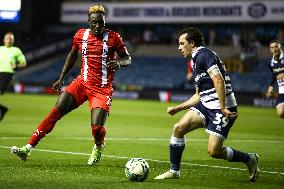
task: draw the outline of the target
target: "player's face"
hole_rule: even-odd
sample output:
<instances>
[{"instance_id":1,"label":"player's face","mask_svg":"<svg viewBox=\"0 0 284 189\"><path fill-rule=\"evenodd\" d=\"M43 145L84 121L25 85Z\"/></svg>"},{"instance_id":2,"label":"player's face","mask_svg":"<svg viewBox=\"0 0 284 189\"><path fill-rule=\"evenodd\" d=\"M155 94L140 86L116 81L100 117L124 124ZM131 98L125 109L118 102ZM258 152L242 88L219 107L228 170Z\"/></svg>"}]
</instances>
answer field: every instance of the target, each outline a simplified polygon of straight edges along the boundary
<instances>
[{"instance_id":1,"label":"player's face","mask_svg":"<svg viewBox=\"0 0 284 189\"><path fill-rule=\"evenodd\" d=\"M88 20L89 24L92 34L97 35L95 36L99 36L102 35L105 24L105 16L101 13L92 13L89 18Z\"/></svg>"},{"instance_id":2,"label":"player's face","mask_svg":"<svg viewBox=\"0 0 284 189\"><path fill-rule=\"evenodd\" d=\"M8 46L8 47L13 45L14 43L14 35L10 34L6 34L4 37L3 43L4 41L4 46Z\"/></svg>"},{"instance_id":3,"label":"player's face","mask_svg":"<svg viewBox=\"0 0 284 189\"><path fill-rule=\"evenodd\" d=\"M281 44L276 42L274 42L270 44L270 51L272 55L277 57L280 56L281 52Z\"/></svg>"},{"instance_id":4,"label":"player's face","mask_svg":"<svg viewBox=\"0 0 284 189\"><path fill-rule=\"evenodd\" d=\"M184 57L188 57L191 56L192 51L193 47L193 44L188 42L186 39L187 33L183 34L179 37L179 45L178 49Z\"/></svg>"}]
</instances>

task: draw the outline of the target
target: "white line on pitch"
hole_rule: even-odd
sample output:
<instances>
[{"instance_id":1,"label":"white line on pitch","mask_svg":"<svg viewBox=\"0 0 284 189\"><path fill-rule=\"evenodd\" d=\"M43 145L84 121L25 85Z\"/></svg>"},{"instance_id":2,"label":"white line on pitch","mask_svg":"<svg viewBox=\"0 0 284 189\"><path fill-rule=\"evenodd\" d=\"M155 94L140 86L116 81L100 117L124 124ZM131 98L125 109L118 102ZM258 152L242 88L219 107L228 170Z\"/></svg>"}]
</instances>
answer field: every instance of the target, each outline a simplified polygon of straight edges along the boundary
<instances>
[{"instance_id":1,"label":"white line on pitch","mask_svg":"<svg viewBox=\"0 0 284 189\"><path fill-rule=\"evenodd\" d=\"M238 170L242 171L246 171L246 169L229 167L221 166L215 166L204 164L188 163L184 162L186 163L181 163L182 165L186 165L202 167L207 167L223 169ZM69 152L52 150L38 149L34 149L34 151L46 152L62 154L80 155L88 156L91 155L87 153L73 152ZM131 157L122 156L118 156L106 155L104 154L101 156L105 157L119 159L130 159ZM273 174L284 175L284 173L280 172L276 172L270 171L260 170L260 172L271 174ZM150 159L146 159L145 157L145 160L154 162L163 163L169 163L169 161L158 160ZM0 148L10 149L12 147L4 146L0 146Z\"/></svg>"},{"instance_id":2,"label":"white line on pitch","mask_svg":"<svg viewBox=\"0 0 284 189\"><path fill-rule=\"evenodd\" d=\"M107 137L106 140L121 141L169 141L170 139L171 138L164 139L166 138L129 138L125 137L120 138L112 137ZM237 142L258 143L284 143L284 140L255 140L237 139L230 139L232 140L228 140L228 142ZM93 138L89 137L52 137L52 139L59 140L93 140ZM28 137L0 137L0 139L5 140L15 140L19 139L20 140L25 140L30 138ZM188 138L185 140L195 142L206 142L209 140L207 139L196 139Z\"/></svg>"}]
</instances>

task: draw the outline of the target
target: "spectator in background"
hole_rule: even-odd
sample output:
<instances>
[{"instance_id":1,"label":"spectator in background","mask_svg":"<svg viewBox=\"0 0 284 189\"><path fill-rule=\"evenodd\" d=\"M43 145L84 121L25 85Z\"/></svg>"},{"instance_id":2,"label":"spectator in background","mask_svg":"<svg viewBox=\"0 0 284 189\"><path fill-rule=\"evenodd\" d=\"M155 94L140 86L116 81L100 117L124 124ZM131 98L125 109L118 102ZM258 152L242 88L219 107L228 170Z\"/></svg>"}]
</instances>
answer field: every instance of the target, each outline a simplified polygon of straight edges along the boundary
<instances>
[{"instance_id":1,"label":"spectator in background","mask_svg":"<svg viewBox=\"0 0 284 189\"><path fill-rule=\"evenodd\" d=\"M22 52L18 47L13 46L15 41L14 34L11 32L9 32L5 34L3 42L4 42L4 46L0 46L0 95L3 95L12 79L16 68L26 67L26 61L25 57ZM3 119L8 110L8 108L0 103L0 121Z\"/></svg>"},{"instance_id":2,"label":"spectator in background","mask_svg":"<svg viewBox=\"0 0 284 189\"><path fill-rule=\"evenodd\" d=\"M152 43L153 39L153 31L151 29L147 28L148 29L145 29L143 33L143 37L144 43Z\"/></svg>"},{"instance_id":3,"label":"spectator in background","mask_svg":"<svg viewBox=\"0 0 284 189\"><path fill-rule=\"evenodd\" d=\"M243 40L242 48L241 50L240 59L244 67L244 71L251 72L253 68L254 65L258 63L258 49L260 45L259 41L254 37L252 38L249 39L251 40Z\"/></svg>"},{"instance_id":4,"label":"spectator in background","mask_svg":"<svg viewBox=\"0 0 284 189\"><path fill-rule=\"evenodd\" d=\"M232 37L232 42L234 47L240 47L240 37L239 32L235 32L237 31L233 32Z\"/></svg>"},{"instance_id":5,"label":"spectator in background","mask_svg":"<svg viewBox=\"0 0 284 189\"><path fill-rule=\"evenodd\" d=\"M214 46L215 44L216 33L215 28L211 27L210 26L209 33L209 46Z\"/></svg>"}]
</instances>

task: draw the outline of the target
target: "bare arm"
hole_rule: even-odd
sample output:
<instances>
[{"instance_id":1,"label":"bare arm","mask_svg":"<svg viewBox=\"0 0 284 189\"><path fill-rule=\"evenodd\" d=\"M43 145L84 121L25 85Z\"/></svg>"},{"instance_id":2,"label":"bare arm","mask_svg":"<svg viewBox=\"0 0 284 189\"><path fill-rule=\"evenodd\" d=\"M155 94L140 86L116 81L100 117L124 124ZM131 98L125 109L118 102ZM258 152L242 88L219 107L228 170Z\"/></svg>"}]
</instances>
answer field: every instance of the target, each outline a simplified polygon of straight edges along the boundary
<instances>
[{"instance_id":1,"label":"bare arm","mask_svg":"<svg viewBox=\"0 0 284 189\"><path fill-rule=\"evenodd\" d=\"M196 91L194 95L188 100L174 107L168 107L167 109L167 113L171 114L169 115L174 115L179 112L183 110L189 109L191 107L195 105L200 101L200 97L199 92L197 87L196 90Z\"/></svg>"},{"instance_id":2,"label":"bare arm","mask_svg":"<svg viewBox=\"0 0 284 189\"><path fill-rule=\"evenodd\" d=\"M273 72L273 70L270 65L269 68L271 72L271 81L266 93L266 94L267 97L271 97L273 94L274 89L273 86L276 81L276 78Z\"/></svg>"},{"instance_id":3,"label":"bare arm","mask_svg":"<svg viewBox=\"0 0 284 189\"><path fill-rule=\"evenodd\" d=\"M225 105L226 96L225 95L225 84L224 79L221 74L217 74L210 78L213 80L213 81L215 89L217 93L220 105L220 108L221 110L226 108Z\"/></svg>"},{"instance_id":4,"label":"bare arm","mask_svg":"<svg viewBox=\"0 0 284 189\"><path fill-rule=\"evenodd\" d=\"M270 85L267 90L266 95L266 97L270 97L274 94L273 93L274 90L272 85Z\"/></svg>"},{"instance_id":5,"label":"bare arm","mask_svg":"<svg viewBox=\"0 0 284 189\"><path fill-rule=\"evenodd\" d=\"M53 85L53 90L58 91L59 91L61 87L63 84L64 79L68 72L71 70L75 63L78 57L78 50L76 50L72 48L67 57L65 61L65 63L59 78Z\"/></svg>"},{"instance_id":6,"label":"bare arm","mask_svg":"<svg viewBox=\"0 0 284 189\"><path fill-rule=\"evenodd\" d=\"M213 81L215 89L217 93L219 102L220 104L220 108L222 112L225 116L229 118L233 118L237 117L237 113L235 112L231 112L226 108L225 104L226 98L225 87L225 83L224 79L220 73L216 74L215 74L211 72L209 74L211 78Z\"/></svg>"}]
</instances>

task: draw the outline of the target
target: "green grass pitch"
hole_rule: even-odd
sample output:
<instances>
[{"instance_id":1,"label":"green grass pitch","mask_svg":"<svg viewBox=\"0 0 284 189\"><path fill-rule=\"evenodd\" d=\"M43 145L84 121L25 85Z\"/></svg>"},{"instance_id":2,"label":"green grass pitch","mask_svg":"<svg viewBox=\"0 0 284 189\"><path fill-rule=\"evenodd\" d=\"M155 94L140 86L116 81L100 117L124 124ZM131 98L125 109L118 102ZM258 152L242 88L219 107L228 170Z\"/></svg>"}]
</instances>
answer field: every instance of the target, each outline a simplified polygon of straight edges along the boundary
<instances>
[{"instance_id":1,"label":"green grass pitch","mask_svg":"<svg viewBox=\"0 0 284 189\"><path fill-rule=\"evenodd\" d=\"M284 184L284 121L277 117L274 109L239 106L239 117L229 134L229 138L224 144L246 152L257 152L260 156L260 173L259 180L255 183L250 183L245 165L238 163L230 163L223 160L216 160L207 155L207 135L202 128L187 135L187 144L183 155L181 175L180 180L169 180L157 181L152 178L169 169L169 140L173 125L184 113L184 111L173 117L166 113L166 107L173 104L154 101L138 100L127 100L113 99L111 113L106 125L107 129L106 147L101 160L96 166L87 166L87 160L93 147L93 143L90 126L90 113L87 103L60 120L52 132L44 139L38 145L26 162L21 161L10 153L10 147L14 145L21 146L25 145L38 124L56 102L57 96L33 95L24 95L6 94L0 98L2 104L7 105L10 109L5 118L0 124L0 188L87 188L120 189L135 188L166 189L179 188L207 189L211 188L226 189L263 188L270 189L283 188ZM135 183L128 181L124 174L124 166L128 158L141 157L147 160L150 166L150 173L148 179L141 183Z\"/></svg>"}]
</instances>

